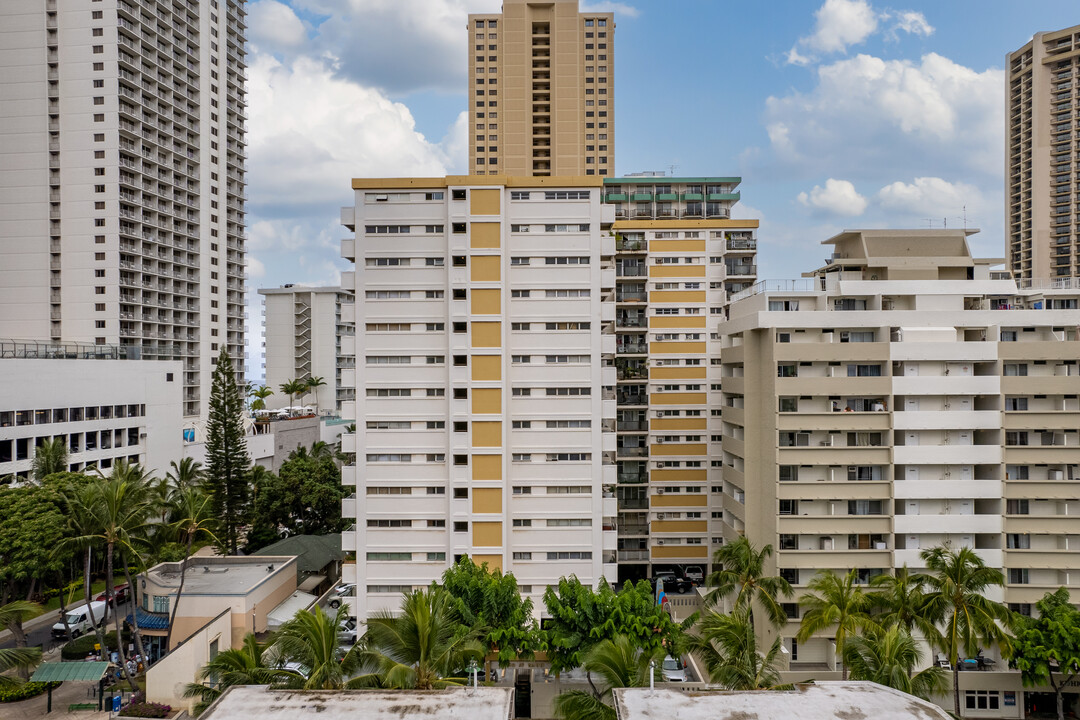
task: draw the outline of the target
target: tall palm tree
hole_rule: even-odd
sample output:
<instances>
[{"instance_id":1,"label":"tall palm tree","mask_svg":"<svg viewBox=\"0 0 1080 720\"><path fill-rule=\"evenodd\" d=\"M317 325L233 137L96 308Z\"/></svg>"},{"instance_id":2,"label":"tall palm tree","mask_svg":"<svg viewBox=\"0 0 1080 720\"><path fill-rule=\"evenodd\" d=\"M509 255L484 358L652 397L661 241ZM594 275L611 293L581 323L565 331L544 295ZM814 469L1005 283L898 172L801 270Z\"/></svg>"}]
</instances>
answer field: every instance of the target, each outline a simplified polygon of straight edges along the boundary
<instances>
[{"instance_id":1,"label":"tall palm tree","mask_svg":"<svg viewBox=\"0 0 1080 720\"><path fill-rule=\"evenodd\" d=\"M215 543L219 542L213 532L217 522L212 510L210 496L195 487L188 485L175 488L169 502L172 516L177 519L171 524L177 535L178 540L184 544L185 550L184 558L181 564L180 582L172 605L169 623L165 640L165 650L169 650L172 631L183 590L186 573L186 567L191 554L194 542L200 535Z\"/></svg>"},{"instance_id":2,"label":"tall palm tree","mask_svg":"<svg viewBox=\"0 0 1080 720\"><path fill-rule=\"evenodd\" d=\"M178 462L174 460L170 462L170 469L165 478L171 486L176 489L199 486L203 479L203 464L186 456Z\"/></svg>"},{"instance_id":3,"label":"tall palm tree","mask_svg":"<svg viewBox=\"0 0 1080 720\"><path fill-rule=\"evenodd\" d=\"M306 387L308 392L314 391L316 396L315 400L316 414L318 413L319 403L318 388L326 385L324 378L317 376L312 376L306 379Z\"/></svg>"},{"instance_id":4,"label":"tall palm tree","mask_svg":"<svg viewBox=\"0 0 1080 720\"><path fill-rule=\"evenodd\" d=\"M265 409L265 399L275 392L265 385L262 385L257 388L251 390L250 395L255 398L251 404L252 411Z\"/></svg>"},{"instance_id":5,"label":"tall palm tree","mask_svg":"<svg viewBox=\"0 0 1080 720\"><path fill-rule=\"evenodd\" d=\"M658 671L653 663L663 656L662 650L652 654L646 653L627 635L618 635L611 639L604 639L591 648L583 658L583 667L591 674L595 673L601 678L603 690L597 693L581 690L568 690L554 698L554 716L568 720L616 720L616 712L609 702L614 688L643 687L649 684L650 674L655 675Z\"/></svg>"},{"instance_id":6,"label":"tall palm tree","mask_svg":"<svg viewBox=\"0 0 1080 720\"><path fill-rule=\"evenodd\" d=\"M774 554L772 545L765 545L758 551L746 537L741 537L734 541L723 545L714 553L713 562L718 568L707 577L707 586L713 588L706 596L706 602L712 605L734 593L733 611L748 608L751 621L754 603L760 606L775 627L781 627L786 621L786 615L779 600L792 594L791 584L781 576L765 576L765 561Z\"/></svg>"},{"instance_id":7,"label":"tall palm tree","mask_svg":"<svg viewBox=\"0 0 1080 720\"><path fill-rule=\"evenodd\" d=\"M465 629L447 594L437 587L412 591L403 596L400 612L396 614L387 610L379 611L369 618L360 658L361 664L378 666L378 683L385 687L400 689L434 689L463 684L464 678L453 676L471 659L482 660L486 650L477 639L477 629Z\"/></svg>"},{"instance_id":8,"label":"tall palm tree","mask_svg":"<svg viewBox=\"0 0 1080 720\"><path fill-rule=\"evenodd\" d=\"M68 467L68 450L66 441L60 438L45 440L35 447L34 457L32 463L32 478L39 483L47 476L55 473L67 471Z\"/></svg>"},{"instance_id":9,"label":"tall palm tree","mask_svg":"<svg viewBox=\"0 0 1080 720\"><path fill-rule=\"evenodd\" d=\"M1001 625L1012 623L1012 615L1005 606L986 597L987 588L1004 586L1004 576L999 570L986 566L982 558L971 549L965 547L955 551L941 546L919 553L928 568L927 584L928 588L927 607L934 617L940 618L944 625L939 646L947 654L953 670L954 711L959 717L960 709L958 678L960 653L970 656L977 655L981 645L998 644L1003 656L1008 657L1011 653L1010 638Z\"/></svg>"},{"instance_id":10,"label":"tall palm tree","mask_svg":"<svg viewBox=\"0 0 1080 720\"><path fill-rule=\"evenodd\" d=\"M843 658L846 639L862 630L875 625L868 613L871 606L869 597L857 583L857 571L852 569L841 577L828 570L820 570L807 586L811 592L800 597L799 602L805 609L797 637L799 642L804 642L812 636L833 627L837 653ZM842 680L847 681L848 670L845 664L842 671Z\"/></svg>"},{"instance_id":11,"label":"tall palm tree","mask_svg":"<svg viewBox=\"0 0 1080 720\"><path fill-rule=\"evenodd\" d=\"M184 693L185 698L199 698L192 711L197 716L228 688L237 685L263 685L296 686L302 679L297 673L279 668L275 654L268 651L269 644L260 644L252 632L245 636L241 648L222 650L198 671L196 683L188 683Z\"/></svg>"},{"instance_id":12,"label":"tall palm tree","mask_svg":"<svg viewBox=\"0 0 1080 720\"><path fill-rule=\"evenodd\" d=\"M289 407L293 407L293 402L294 396L303 392L307 387L306 382L294 379L290 379L279 386L281 392L289 396Z\"/></svg>"},{"instance_id":13,"label":"tall palm tree","mask_svg":"<svg viewBox=\"0 0 1080 720\"><path fill-rule=\"evenodd\" d=\"M8 649L0 648L0 689L17 683L21 681L3 673L8 670L14 669L18 671L23 681L29 677L28 671L37 665L41 660L42 653L41 648L17 647ZM14 601L0 607L0 628L6 628L18 622L22 622L37 614L41 611L41 607L35 603L24 601Z\"/></svg>"},{"instance_id":14,"label":"tall palm tree","mask_svg":"<svg viewBox=\"0 0 1080 720\"><path fill-rule=\"evenodd\" d=\"M273 649L283 661L297 662L310 670L301 687L308 690L339 690L345 687L352 674L359 666L362 653L351 649L343 655L340 649L339 633L342 625L348 618L348 609L344 606L339 607L334 615L328 615L317 605L313 611L301 610L280 628L277 634Z\"/></svg>"},{"instance_id":15,"label":"tall palm tree","mask_svg":"<svg viewBox=\"0 0 1080 720\"><path fill-rule=\"evenodd\" d=\"M96 483L78 485L71 484L63 495L68 512L68 535L62 543L61 547L71 546L83 553L83 582L84 598L89 618L97 636L101 660L106 659L107 645L101 619L96 617L91 603L93 598L91 579L91 571L93 552L100 540L101 524L96 508L99 490Z\"/></svg>"},{"instance_id":16,"label":"tall palm tree","mask_svg":"<svg viewBox=\"0 0 1080 720\"><path fill-rule=\"evenodd\" d=\"M870 630L865 636L855 635L848 638L844 650L844 662L852 680L872 681L926 699L943 693L947 688L947 676L944 670L937 666L931 666L913 674L914 668L921 664L923 657L917 643L902 625L895 624L885 629Z\"/></svg>"},{"instance_id":17,"label":"tall palm tree","mask_svg":"<svg viewBox=\"0 0 1080 720\"><path fill-rule=\"evenodd\" d=\"M756 632L748 610L744 607L727 614L712 610L705 614L698 626L698 633L690 639L690 648L701 658L710 681L721 685L726 689L739 691L782 688L778 666L783 640L778 636L764 654L758 649Z\"/></svg>"},{"instance_id":18,"label":"tall palm tree","mask_svg":"<svg viewBox=\"0 0 1080 720\"><path fill-rule=\"evenodd\" d=\"M933 646L940 634L927 606L927 596L925 592L927 581L926 575L911 572L906 564L901 568L896 570L891 574L886 572L870 578L870 586L874 589L867 594L874 612L874 620L883 626L899 625L910 634L917 631Z\"/></svg>"}]
</instances>

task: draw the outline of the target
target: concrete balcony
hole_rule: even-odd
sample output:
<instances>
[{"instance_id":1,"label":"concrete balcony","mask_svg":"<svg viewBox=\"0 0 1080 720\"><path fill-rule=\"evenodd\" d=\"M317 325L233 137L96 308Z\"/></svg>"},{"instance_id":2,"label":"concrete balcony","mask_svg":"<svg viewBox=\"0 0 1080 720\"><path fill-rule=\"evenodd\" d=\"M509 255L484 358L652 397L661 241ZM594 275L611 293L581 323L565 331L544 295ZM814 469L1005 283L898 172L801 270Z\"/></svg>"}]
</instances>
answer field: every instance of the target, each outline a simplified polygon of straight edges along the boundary
<instances>
[{"instance_id":1,"label":"concrete balcony","mask_svg":"<svg viewBox=\"0 0 1080 720\"><path fill-rule=\"evenodd\" d=\"M954 445L922 446L914 445L894 446L893 451L893 460L894 464L931 465L1000 464L1002 455L1001 445Z\"/></svg>"},{"instance_id":2,"label":"concrete balcony","mask_svg":"<svg viewBox=\"0 0 1080 720\"><path fill-rule=\"evenodd\" d=\"M975 376L954 375L933 377L921 376L911 376L893 377L892 392L896 395L913 395L917 396L938 395L998 395L1001 391L1001 385L1000 378L993 376Z\"/></svg>"},{"instance_id":3,"label":"concrete balcony","mask_svg":"<svg viewBox=\"0 0 1080 720\"><path fill-rule=\"evenodd\" d=\"M992 499L1001 497L1002 485L999 480L956 480L951 479L917 480L897 480L893 486L894 497L898 499L932 499L951 498Z\"/></svg>"},{"instance_id":4,"label":"concrete balcony","mask_svg":"<svg viewBox=\"0 0 1080 720\"><path fill-rule=\"evenodd\" d=\"M355 552L357 549L357 536L356 525L352 525L347 529L342 532L342 552Z\"/></svg>"},{"instance_id":5,"label":"concrete balcony","mask_svg":"<svg viewBox=\"0 0 1080 720\"><path fill-rule=\"evenodd\" d=\"M823 532L842 533L863 533L886 534L891 532L890 516L886 515L871 516L845 515L779 515L777 519L778 532L796 534L819 534Z\"/></svg>"},{"instance_id":6,"label":"concrete balcony","mask_svg":"<svg viewBox=\"0 0 1080 720\"><path fill-rule=\"evenodd\" d=\"M1002 532L1002 517L996 514L990 515L929 514L927 515L895 515L894 520L894 531L897 535L906 534L944 533L955 534L973 534L992 533L997 534Z\"/></svg>"},{"instance_id":7,"label":"concrete balcony","mask_svg":"<svg viewBox=\"0 0 1080 720\"><path fill-rule=\"evenodd\" d=\"M948 410L946 411L896 411L893 416L893 427L898 430L964 429L999 429L1001 414L997 411L972 411Z\"/></svg>"}]
</instances>

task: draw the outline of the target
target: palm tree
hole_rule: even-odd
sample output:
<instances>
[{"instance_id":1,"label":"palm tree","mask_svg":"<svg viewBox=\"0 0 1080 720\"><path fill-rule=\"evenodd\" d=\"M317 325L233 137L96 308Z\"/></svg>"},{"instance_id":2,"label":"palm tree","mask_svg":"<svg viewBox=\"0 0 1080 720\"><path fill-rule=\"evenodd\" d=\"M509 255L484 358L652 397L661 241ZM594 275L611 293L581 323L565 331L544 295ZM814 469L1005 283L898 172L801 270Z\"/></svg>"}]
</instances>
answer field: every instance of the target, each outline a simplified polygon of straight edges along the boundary
<instances>
[{"instance_id":1,"label":"palm tree","mask_svg":"<svg viewBox=\"0 0 1080 720\"><path fill-rule=\"evenodd\" d=\"M41 648L16 647L7 649L0 648L0 688L16 684L21 681L3 673L8 670L14 669L18 671L24 680L29 677L28 671L40 662L42 654ZM36 615L41 611L41 607L35 603L24 601L14 601L0 607L0 627L6 628Z\"/></svg>"},{"instance_id":2,"label":"palm tree","mask_svg":"<svg viewBox=\"0 0 1080 720\"><path fill-rule=\"evenodd\" d=\"M345 687L347 682L360 663L362 651L351 649L343 655L340 650L339 634L342 624L348 619L348 609L341 605L333 616L328 615L317 605L313 611L301 610L278 631L273 648L282 660L296 662L309 669L308 674L301 687L307 690L339 690ZM355 684L368 684L362 681Z\"/></svg>"},{"instance_id":3,"label":"palm tree","mask_svg":"<svg viewBox=\"0 0 1080 720\"><path fill-rule=\"evenodd\" d=\"M852 680L872 681L926 699L943 693L947 688L947 675L941 667L931 666L913 675L913 669L922 663L922 653L907 629L897 623L885 629L872 630L864 636L855 635L847 639L844 651L845 668L850 667L850 676Z\"/></svg>"},{"instance_id":4,"label":"palm tree","mask_svg":"<svg viewBox=\"0 0 1080 720\"><path fill-rule=\"evenodd\" d=\"M170 462L170 470L166 475L166 479L171 486L176 489L199 486L203 479L202 463L186 456L178 462L174 460Z\"/></svg>"},{"instance_id":5,"label":"palm tree","mask_svg":"<svg viewBox=\"0 0 1080 720\"><path fill-rule=\"evenodd\" d=\"M83 565L83 582L84 598L89 618L96 634L100 649L99 653L102 660L106 659L107 646L103 629L99 618L95 617L92 602L91 570L93 550L99 541L101 524L96 509L98 490L96 482L82 485L71 484L67 489L63 497L68 510L68 537L61 543L61 547L71 546L84 552Z\"/></svg>"},{"instance_id":6,"label":"palm tree","mask_svg":"<svg viewBox=\"0 0 1080 720\"><path fill-rule=\"evenodd\" d=\"M275 392L265 385L261 385L256 389L252 389L249 394L255 398L251 404L252 411L265 409L265 399Z\"/></svg>"},{"instance_id":7,"label":"palm tree","mask_svg":"<svg viewBox=\"0 0 1080 720\"><path fill-rule=\"evenodd\" d=\"M611 639L604 639L591 648L583 657L583 667L591 674L596 673L603 681L603 690L595 693L582 690L570 690L562 693L554 699L554 716L568 720L616 720L616 712L609 702L614 688L643 687L648 685L650 676L657 672L655 663L663 654L662 649L654 654L645 653L627 635L618 635Z\"/></svg>"},{"instance_id":8,"label":"palm tree","mask_svg":"<svg viewBox=\"0 0 1080 720\"><path fill-rule=\"evenodd\" d=\"M164 646L167 652L170 645L171 634L184 585L187 564L192 552L192 546L197 537L201 535L213 542L219 542L212 530L216 523L216 518L212 513L210 496L191 486L179 486L172 493L169 504L173 515L176 519L172 526L178 535L178 539L185 544L184 558L181 564L180 582L173 602Z\"/></svg>"},{"instance_id":9,"label":"palm tree","mask_svg":"<svg viewBox=\"0 0 1080 720\"><path fill-rule=\"evenodd\" d=\"M300 380L292 379L278 386L281 392L289 396L289 407L293 407L293 402L294 396L303 392L307 386L306 382Z\"/></svg>"},{"instance_id":10,"label":"palm tree","mask_svg":"<svg viewBox=\"0 0 1080 720\"><path fill-rule=\"evenodd\" d=\"M319 403L318 388L326 385L324 378L317 376L311 376L306 381L306 387L309 392L313 390L316 396L316 414L318 413Z\"/></svg>"},{"instance_id":11,"label":"palm tree","mask_svg":"<svg viewBox=\"0 0 1080 720\"><path fill-rule=\"evenodd\" d=\"M434 689L463 684L463 678L454 676L471 659L482 660L486 650L477 639L477 629L465 630L449 596L437 587L405 593L398 615L386 610L377 612L366 621L368 625L359 659L363 664L378 667L377 680L384 687L400 689ZM354 684L369 684L377 678L369 677Z\"/></svg>"},{"instance_id":12,"label":"palm tree","mask_svg":"<svg viewBox=\"0 0 1080 720\"><path fill-rule=\"evenodd\" d=\"M725 615L712 609L703 617L698 626L698 634L691 638L690 647L702 660L710 681L722 685L725 689L738 691L783 688L777 667L782 649L782 639L778 636L764 654L759 651L756 633L748 609L742 608Z\"/></svg>"},{"instance_id":13,"label":"palm tree","mask_svg":"<svg viewBox=\"0 0 1080 720\"><path fill-rule=\"evenodd\" d=\"M929 571L927 578L928 592L927 607L932 616L942 620L945 627L938 646L947 654L953 670L954 711L958 717L960 713L958 678L960 653L970 656L977 655L981 645L997 643L1004 657L1011 655L1010 638L999 623L1009 623L1013 620L1006 606L985 597L986 588L1004 586L1004 575L998 570L986 566L982 558L971 549L965 547L955 551L941 546L920 553Z\"/></svg>"},{"instance_id":14,"label":"palm tree","mask_svg":"<svg viewBox=\"0 0 1080 720\"><path fill-rule=\"evenodd\" d=\"M892 573L883 573L870 578L870 586L876 589L868 593L870 603L875 612L874 620L883 626L900 626L910 634L916 630L933 646L940 634L927 607L927 596L925 592L927 580L925 575L911 572L906 565Z\"/></svg>"},{"instance_id":15,"label":"palm tree","mask_svg":"<svg viewBox=\"0 0 1080 720\"><path fill-rule=\"evenodd\" d=\"M50 440L45 440L36 446L32 466L32 478L39 483L47 476L55 473L67 471L68 467L68 450L66 442L58 437Z\"/></svg>"},{"instance_id":16,"label":"palm tree","mask_svg":"<svg viewBox=\"0 0 1080 720\"><path fill-rule=\"evenodd\" d=\"M868 596L857 583L857 571L853 569L841 577L827 570L820 570L807 586L812 592L803 595L798 602L806 609L797 638L800 643L818 633L833 627L837 653L843 658L846 638L875 625L869 616L870 600ZM842 671L842 680L847 681L848 670L845 664Z\"/></svg>"},{"instance_id":17,"label":"palm tree","mask_svg":"<svg viewBox=\"0 0 1080 720\"><path fill-rule=\"evenodd\" d=\"M274 652L268 652L268 645L260 644L253 633L247 633L239 649L222 650L200 669L196 677L199 682L187 684L183 697L199 699L192 711L197 716L228 688L237 685L285 685L292 686L298 684L302 679L297 673L278 668Z\"/></svg>"},{"instance_id":18,"label":"palm tree","mask_svg":"<svg viewBox=\"0 0 1080 720\"><path fill-rule=\"evenodd\" d=\"M792 595L791 584L780 576L765 576L765 561L774 554L772 545L765 545L758 551L746 537L741 537L734 541L723 545L714 553L713 563L719 568L707 577L707 586L714 588L706 596L706 602L712 605L734 593L733 611L745 608L749 610L749 616L752 621L754 603L763 608L773 626L780 627L786 622L786 616L779 599Z\"/></svg>"}]
</instances>

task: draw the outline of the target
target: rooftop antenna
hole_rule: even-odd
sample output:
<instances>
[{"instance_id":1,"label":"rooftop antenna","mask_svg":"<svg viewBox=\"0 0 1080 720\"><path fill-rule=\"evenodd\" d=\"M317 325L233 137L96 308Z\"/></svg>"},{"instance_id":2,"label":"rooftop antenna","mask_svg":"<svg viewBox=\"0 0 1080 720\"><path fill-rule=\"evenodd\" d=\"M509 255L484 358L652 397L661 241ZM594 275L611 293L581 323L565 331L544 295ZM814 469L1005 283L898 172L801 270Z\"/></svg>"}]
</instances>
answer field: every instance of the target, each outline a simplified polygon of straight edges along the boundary
<instances>
[{"instance_id":1,"label":"rooftop antenna","mask_svg":"<svg viewBox=\"0 0 1080 720\"><path fill-rule=\"evenodd\" d=\"M933 227L933 219L931 218L924 218L924 221L927 222L927 228L932 229Z\"/></svg>"},{"instance_id":2,"label":"rooftop antenna","mask_svg":"<svg viewBox=\"0 0 1080 720\"><path fill-rule=\"evenodd\" d=\"M967 228L966 209L966 205L964 205L963 207L962 205L963 217L963 226L965 230Z\"/></svg>"},{"instance_id":3,"label":"rooftop antenna","mask_svg":"<svg viewBox=\"0 0 1080 720\"><path fill-rule=\"evenodd\" d=\"M676 164L672 164L670 165L669 165L671 176L674 177L675 175L675 170L680 166Z\"/></svg>"}]
</instances>

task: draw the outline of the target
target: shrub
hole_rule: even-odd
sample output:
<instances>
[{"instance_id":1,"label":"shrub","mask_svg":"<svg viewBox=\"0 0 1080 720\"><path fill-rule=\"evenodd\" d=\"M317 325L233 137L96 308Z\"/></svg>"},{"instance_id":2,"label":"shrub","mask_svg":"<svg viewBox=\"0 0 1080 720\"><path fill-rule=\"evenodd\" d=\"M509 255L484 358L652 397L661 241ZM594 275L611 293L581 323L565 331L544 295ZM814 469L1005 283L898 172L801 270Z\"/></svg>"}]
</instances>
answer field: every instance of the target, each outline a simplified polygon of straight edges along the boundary
<instances>
[{"instance_id":1,"label":"shrub","mask_svg":"<svg viewBox=\"0 0 1080 720\"><path fill-rule=\"evenodd\" d=\"M98 643L96 633L90 632L71 641L64 645L61 651L62 660L81 660L94 651L94 645ZM106 647L110 650L114 650L118 648L115 630L105 634Z\"/></svg>"},{"instance_id":2,"label":"shrub","mask_svg":"<svg viewBox=\"0 0 1080 720\"><path fill-rule=\"evenodd\" d=\"M16 702L35 697L44 693L51 687L54 688L61 686L61 682L27 682L8 689L0 689L0 703Z\"/></svg>"},{"instance_id":3,"label":"shrub","mask_svg":"<svg viewBox=\"0 0 1080 720\"><path fill-rule=\"evenodd\" d=\"M122 708L119 713L119 716L126 717L151 718L165 718L172 710L171 706L159 703L145 702L132 702Z\"/></svg>"}]
</instances>

